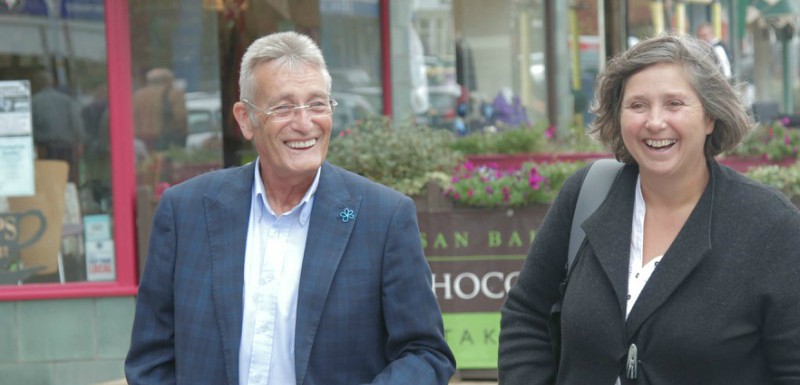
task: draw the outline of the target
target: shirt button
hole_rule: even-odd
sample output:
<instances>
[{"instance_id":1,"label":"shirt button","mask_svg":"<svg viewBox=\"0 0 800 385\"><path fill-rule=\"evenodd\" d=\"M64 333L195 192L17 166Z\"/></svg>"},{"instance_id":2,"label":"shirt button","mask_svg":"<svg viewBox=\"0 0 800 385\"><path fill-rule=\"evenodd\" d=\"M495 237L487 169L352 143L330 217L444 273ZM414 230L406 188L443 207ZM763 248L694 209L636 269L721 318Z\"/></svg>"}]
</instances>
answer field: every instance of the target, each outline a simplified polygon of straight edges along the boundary
<instances>
[{"instance_id":1,"label":"shirt button","mask_svg":"<svg viewBox=\"0 0 800 385\"><path fill-rule=\"evenodd\" d=\"M639 275L641 274L637 273L635 274L635 278L639 278Z\"/></svg>"},{"instance_id":2,"label":"shirt button","mask_svg":"<svg viewBox=\"0 0 800 385\"><path fill-rule=\"evenodd\" d=\"M631 296L629 293L627 296L627 300L631 300Z\"/></svg>"}]
</instances>

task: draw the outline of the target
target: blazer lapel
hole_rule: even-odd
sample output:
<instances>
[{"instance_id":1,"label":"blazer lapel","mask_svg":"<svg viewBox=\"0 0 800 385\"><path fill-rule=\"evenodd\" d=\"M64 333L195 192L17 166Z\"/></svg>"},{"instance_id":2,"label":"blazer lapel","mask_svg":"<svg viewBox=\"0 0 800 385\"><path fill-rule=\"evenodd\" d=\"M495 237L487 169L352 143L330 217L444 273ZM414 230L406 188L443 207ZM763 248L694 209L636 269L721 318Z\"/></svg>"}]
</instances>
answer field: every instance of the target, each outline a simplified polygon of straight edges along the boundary
<instances>
[{"instance_id":1,"label":"blazer lapel","mask_svg":"<svg viewBox=\"0 0 800 385\"><path fill-rule=\"evenodd\" d=\"M305 249L298 296L295 341L295 361L297 384L303 384L308 366L312 346L333 278L348 242L355 223L358 219L361 198L351 196L339 170L325 163L322 168L320 179L315 196L309 224L309 233ZM343 217L339 214L352 211L352 217Z\"/></svg>"},{"instance_id":2,"label":"blazer lapel","mask_svg":"<svg viewBox=\"0 0 800 385\"><path fill-rule=\"evenodd\" d=\"M626 166L620 175L618 180L612 187L605 202L582 224L589 247L594 253L598 261L611 284L618 300L618 306L623 315L626 309L627 281L630 253L630 242L634 200L635 196L635 185L638 175L638 169L633 166Z\"/></svg>"},{"instance_id":3,"label":"blazer lapel","mask_svg":"<svg viewBox=\"0 0 800 385\"><path fill-rule=\"evenodd\" d=\"M243 307L244 261L255 163L236 169L226 181L226 183L217 196L205 196L204 206L207 217L212 273L212 290L213 302L222 340L226 372L229 384L238 384L238 365Z\"/></svg>"},{"instance_id":4,"label":"blazer lapel","mask_svg":"<svg viewBox=\"0 0 800 385\"><path fill-rule=\"evenodd\" d=\"M649 316L660 306L661 306L701 261L711 248L711 225L715 186L715 182L718 178L716 165L712 163L709 181L703 194L684 225L649 280L645 285L626 322L626 338L630 340Z\"/></svg>"}]
</instances>

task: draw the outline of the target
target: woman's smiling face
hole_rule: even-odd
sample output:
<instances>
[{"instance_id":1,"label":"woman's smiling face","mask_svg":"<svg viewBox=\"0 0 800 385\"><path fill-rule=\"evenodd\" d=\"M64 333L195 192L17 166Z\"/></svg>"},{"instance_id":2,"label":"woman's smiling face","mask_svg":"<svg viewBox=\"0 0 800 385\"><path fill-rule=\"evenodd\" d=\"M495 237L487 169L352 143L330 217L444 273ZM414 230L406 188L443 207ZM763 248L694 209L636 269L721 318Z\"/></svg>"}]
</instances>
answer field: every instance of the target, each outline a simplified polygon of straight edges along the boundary
<instances>
[{"instance_id":1,"label":"woman's smiling face","mask_svg":"<svg viewBox=\"0 0 800 385\"><path fill-rule=\"evenodd\" d=\"M626 148L637 162L642 176L665 176L701 172L706 168L704 149L706 137L713 132L714 121L706 116L698 94L691 85L682 67L678 64L663 63L650 66L631 76L625 84L621 109L621 135Z\"/></svg>"}]
</instances>

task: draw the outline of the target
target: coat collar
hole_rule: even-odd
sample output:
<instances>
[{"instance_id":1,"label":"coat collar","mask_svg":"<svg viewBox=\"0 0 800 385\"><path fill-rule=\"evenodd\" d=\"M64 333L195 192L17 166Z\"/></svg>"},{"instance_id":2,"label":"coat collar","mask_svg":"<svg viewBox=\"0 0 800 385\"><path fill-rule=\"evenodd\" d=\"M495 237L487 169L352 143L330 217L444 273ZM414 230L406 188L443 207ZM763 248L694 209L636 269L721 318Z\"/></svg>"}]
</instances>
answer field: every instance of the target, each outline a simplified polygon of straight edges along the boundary
<instances>
[{"instance_id":1,"label":"coat collar","mask_svg":"<svg viewBox=\"0 0 800 385\"><path fill-rule=\"evenodd\" d=\"M710 176L709 181L700 199L674 241L665 254L657 269L649 279L626 321L626 338L630 340L650 315L661 306L702 260L711 248L712 208L721 178L720 166L713 161L709 162ZM624 315L626 310L631 231L635 188L638 171L637 166L626 166L610 192L608 199L582 224L590 246L611 283L618 300L619 311Z\"/></svg>"}]
</instances>

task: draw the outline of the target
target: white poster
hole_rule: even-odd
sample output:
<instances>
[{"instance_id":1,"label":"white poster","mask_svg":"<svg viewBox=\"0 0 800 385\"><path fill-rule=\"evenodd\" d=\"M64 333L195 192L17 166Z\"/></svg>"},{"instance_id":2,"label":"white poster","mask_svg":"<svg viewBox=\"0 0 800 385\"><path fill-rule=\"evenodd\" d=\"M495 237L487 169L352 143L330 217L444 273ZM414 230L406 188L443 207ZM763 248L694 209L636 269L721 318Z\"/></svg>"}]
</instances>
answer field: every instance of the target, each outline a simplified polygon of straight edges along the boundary
<instances>
[{"instance_id":1,"label":"white poster","mask_svg":"<svg viewBox=\"0 0 800 385\"><path fill-rule=\"evenodd\" d=\"M17 196L31 196L35 194L34 156L32 129L30 84L26 79L17 81L0 81L0 181L0 197Z\"/></svg>"},{"instance_id":2,"label":"white poster","mask_svg":"<svg viewBox=\"0 0 800 385\"><path fill-rule=\"evenodd\" d=\"M97 240L85 242L86 259L87 267L87 281L113 281L116 277L115 271L114 248L114 244L113 240Z\"/></svg>"},{"instance_id":3,"label":"white poster","mask_svg":"<svg viewBox=\"0 0 800 385\"><path fill-rule=\"evenodd\" d=\"M115 263L114 242L111 236L111 219L109 215L105 214L98 214L96 215L87 215L83 217L85 243L87 274L87 280L92 281L110 281L115 279Z\"/></svg>"}]
</instances>

